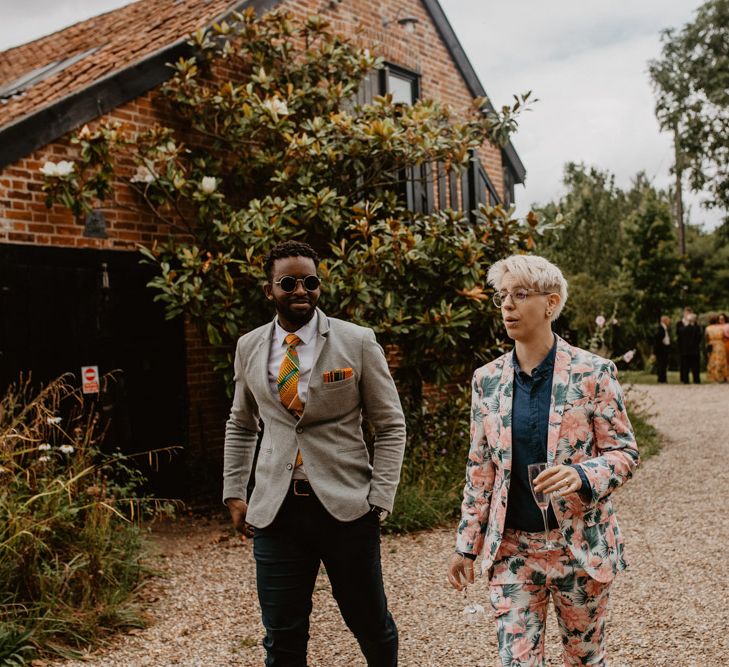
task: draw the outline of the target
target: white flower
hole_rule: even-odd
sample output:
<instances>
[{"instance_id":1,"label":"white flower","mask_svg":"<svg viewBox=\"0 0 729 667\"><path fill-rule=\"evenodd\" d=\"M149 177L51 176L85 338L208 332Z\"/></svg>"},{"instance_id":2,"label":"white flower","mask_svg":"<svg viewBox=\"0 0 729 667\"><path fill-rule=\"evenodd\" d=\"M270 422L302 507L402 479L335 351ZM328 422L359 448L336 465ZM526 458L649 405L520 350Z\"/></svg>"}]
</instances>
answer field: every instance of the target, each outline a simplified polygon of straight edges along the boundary
<instances>
[{"instance_id":1,"label":"white flower","mask_svg":"<svg viewBox=\"0 0 729 667\"><path fill-rule=\"evenodd\" d=\"M598 315L595 320L596 325L601 328L605 325L606 321L605 317L601 315Z\"/></svg>"},{"instance_id":2,"label":"white flower","mask_svg":"<svg viewBox=\"0 0 729 667\"><path fill-rule=\"evenodd\" d=\"M217 179L214 177L207 176L202 178L200 186L201 191L205 194L209 195L215 192L217 185Z\"/></svg>"},{"instance_id":3,"label":"white flower","mask_svg":"<svg viewBox=\"0 0 729 667\"><path fill-rule=\"evenodd\" d=\"M46 161L40 169L41 173L45 175L50 177L58 175L57 169L57 165L50 161Z\"/></svg>"},{"instance_id":4,"label":"white flower","mask_svg":"<svg viewBox=\"0 0 729 667\"><path fill-rule=\"evenodd\" d=\"M634 358L635 354L636 351L634 349L627 351L622 357L625 362L628 363Z\"/></svg>"},{"instance_id":5,"label":"white flower","mask_svg":"<svg viewBox=\"0 0 729 667\"><path fill-rule=\"evenodd\" d=\"M57 175L61 177L66 176L70 174L74 171L75 167L74 163L69 161L64 161L59 162L56 166L57 171Z\"/></svg>"},{"instance_id":6,"label":"white flower","mask_svg":"<svg viewBox=\"0 0 729 667\"><path fill-rule=\"evenodd\" d=\"M41 455L38 460L41 462L47 462L51 460L51 458L50 457L46 455Z\"/></svg>"},{"instance_id":7,"label":"white flower","mask_svg":"<svg viewBox=\"0 0 729 667\"><path fill-rule=\"evenodd\" d=\"M70 454L74 452L74 447L71 445L64 444L59 447L60 451L65 454Z\"/></svg>"},{"instance_id":8,"label":"white flower","mask_svg":"<svg viewBox=\"0 0 729 667\"><path fill-rule=\"evenodd\" d=\"M131 182L140 182L149 184L156 180L156 176L153 171L144 165L139 165L135 174L130 178Z\"/></svg>"},{"instance_id":9,"label":"white flower","mask_svg":"<svg viewBox=\"0 0 729 667\"><path fill-rule=\"evenodd\" d=\"M62 417L48 417L47 419L47 423L51 425L58 424L62 421Z\"/></svg>"},{"instance_id":10,"label":"white flower","mask_svg":"<svg viewBox=\"0 0 729 667\"><path fill-rule=\"evenodd\" d=\"M289 113L286 102L277 97L267 98L263 104L274 116L279 115L288 115Z\"/></svg>"},{"instance_id":11,"label":"white flower","mask_svg":"<svg viewBox=\"0 0 729 667\"><path fill-rule=\"evenodd\" d=\"M40 451L47 451L51 450L51 445L47 443L44 443L40 445L39 444L38 449Z\"/></svg>"},{"instance_id":12,"label":"white flower","mask_svg":"<svg viewBox=\"0 0 729 667\"><path fill-rule=\"evenodd\" d=\"M58 163L57 164L51 161L46 161L40 170L45 176L52 177L60 177L67 176L73 172L75 168L75 166L73 162L63 160Z\"/></svg>"}]
</instances>

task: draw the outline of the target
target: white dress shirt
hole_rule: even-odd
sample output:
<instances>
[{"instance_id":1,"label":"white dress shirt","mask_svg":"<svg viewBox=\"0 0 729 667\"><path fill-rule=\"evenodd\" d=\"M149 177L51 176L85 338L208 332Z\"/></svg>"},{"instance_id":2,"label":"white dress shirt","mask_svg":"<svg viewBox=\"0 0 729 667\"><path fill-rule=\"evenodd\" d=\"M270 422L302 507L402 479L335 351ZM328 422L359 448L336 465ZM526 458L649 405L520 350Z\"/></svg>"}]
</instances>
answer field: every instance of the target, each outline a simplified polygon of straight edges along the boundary
<instances>
[{"instance_id":1,"label":"white dress shirt","mask_svg":"<svg viewBox=\"0 0 729 667\"><path fill-rule=\"evenodd\" d=\"M295 348L299 358L299 368L298 395L301 401L305 405L308 393L308 389L314 358L318 328L318 312L315 312L314 317L306 324L295 332L288 332L280 326L277 318L274 326L269 354L268 368L269 384L272 392L278 397L278 388L277 383L280 367L288 346L284 340L289 333L294 333L302 340ZM294 469L293 479L307 479L304 463Z\"/></svg>"},{"instance_id":2,"label":"white dress shirt","mask_svg":"<svg viewBox=\"0 0 729 667\"><path fill-rule=\"evenodd\" d=\"M316 311L313 318L306 324L295 332L289 332L282 328L276 318L269 355L268 370L270 388L274 394L278 394L277 380L281 364L286 352L287 346L285 339L289 333L294 333L302 340L295 348L299 358L299 370L298 395L304 405L306 401L316 345L316 337L318 330L318 315Z\"/></svg>"}]
</instances>

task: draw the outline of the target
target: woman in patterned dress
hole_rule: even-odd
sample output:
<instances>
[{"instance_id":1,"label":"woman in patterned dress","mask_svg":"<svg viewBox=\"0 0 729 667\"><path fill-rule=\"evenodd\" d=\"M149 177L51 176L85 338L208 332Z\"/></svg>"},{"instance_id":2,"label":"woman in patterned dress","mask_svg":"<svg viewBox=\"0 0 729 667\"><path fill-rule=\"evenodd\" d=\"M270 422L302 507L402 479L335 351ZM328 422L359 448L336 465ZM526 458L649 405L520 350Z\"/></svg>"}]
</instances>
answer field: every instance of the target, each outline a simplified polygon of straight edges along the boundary
<instances>
[{"instance_id":1,"label":"woman in patterned dress","mask_svg":"<svg viewBox=\"0 0 729 667\"><path fill-rule=\"evenodd\" d=\"M562 638L564 664L605 666L605 621L610 585L617 573L626 568L622 538L611 497L613 492L631 477L640 459L613 362L572 346L550 330L567 299L567 284L560 270L542 257L521 255L499 261L490 268L487 280L495 290L494 303L500 308L507 335L515 342L514 349L475 371L472 385L471 440L456 548L448 567L448 580L458 591L474 581L474 560L481 555L481 572L487 576L502 666L544 666L544 631L549 597L553 601ZM535 489L550 494L547 535L531 491L526 466L545 461L549 467L535 478Z\"/></svg>"},{"instance_id":2,"label":"woman in patterned dress","mask_svg":"<svg viewBox=\"0 0 729 667\"><path fill-rule=\"evenodd\" d=\"M726 315L711 316L709 325L705 328L705 337L708 350L707 371L709 380L713 382L720 383L726 382L729 377L729 372L727 348L725 341Z\"/></svg>"}]
</instances>

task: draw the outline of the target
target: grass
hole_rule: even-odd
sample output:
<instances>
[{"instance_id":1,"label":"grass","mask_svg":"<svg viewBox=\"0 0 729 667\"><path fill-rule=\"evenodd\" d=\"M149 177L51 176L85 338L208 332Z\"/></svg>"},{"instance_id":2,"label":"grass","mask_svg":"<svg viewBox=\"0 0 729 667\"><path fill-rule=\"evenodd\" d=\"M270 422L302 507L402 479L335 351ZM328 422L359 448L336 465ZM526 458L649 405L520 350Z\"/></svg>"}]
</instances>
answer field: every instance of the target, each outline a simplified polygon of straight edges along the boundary
<instances>
[{"instance_id":1,"label":"grass","mask_svg":"<svg viewBox=\"0 0 729 667\"><path fill-rule=\"evenodd\" d=\"M662 443L660 435L653 425L649 422L650 416L642 411L637 411L629 407L628 411L634 431L636 442L643 462L655 455L659 453Z\"/></svg>"}]
</instances>

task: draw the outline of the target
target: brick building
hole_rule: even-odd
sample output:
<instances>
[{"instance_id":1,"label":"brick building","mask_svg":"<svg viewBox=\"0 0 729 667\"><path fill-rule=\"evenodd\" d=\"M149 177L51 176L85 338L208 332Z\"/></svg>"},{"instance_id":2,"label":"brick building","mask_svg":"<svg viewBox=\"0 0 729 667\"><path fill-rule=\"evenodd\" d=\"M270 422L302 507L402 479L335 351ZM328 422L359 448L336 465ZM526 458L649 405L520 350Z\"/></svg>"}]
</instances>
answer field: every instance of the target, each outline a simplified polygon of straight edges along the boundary
<instances>
[{"instance_id":1,"label":"brick building","mask_svg":"<svg viewBox=\"0 0 729 667\"><path fill-rule=\"evenodd\" d=\"M38 381L69 371L78 373L81 365L98 365L102 373L120 367L125 374L116 388L114 425L118 440L134 451L182 442L188 461L220 448L227 403L221 383L208 364L206 347L194 328L183 321L166 321L145 284L150 275L135 251L136 242L147 244L168 234L168 228L120 206L89 217L84 227L63 207L46 208L40 168L46 160L60 161L70 154L69 134L83 124L101 119L119 120L132 129L143 130L157 123L168 124L155 100L158 88L173 72L166 64L191 55L186 39L193 30L220 20L233 11L252 6L260 13L279 5L301 16L317 12L332 21L334 30L368 44L376 44L388 67L363 84L361 98L388 91L405 103L421 97L443 101L456 108L468 109L473 97L486 95L437 0L142 0L0 54L0 387L17 378L20 370L32 370ZM480 202L512 203L515 185L524 181L525 169L511 144L502 149L485 145L460 183L440 179L437 199L469 211ZM433 194L408 190L409 206L433 206ZM117 202L123 203L134 195L122 180L115 184Z\"/></svg>"}]
</instances>

